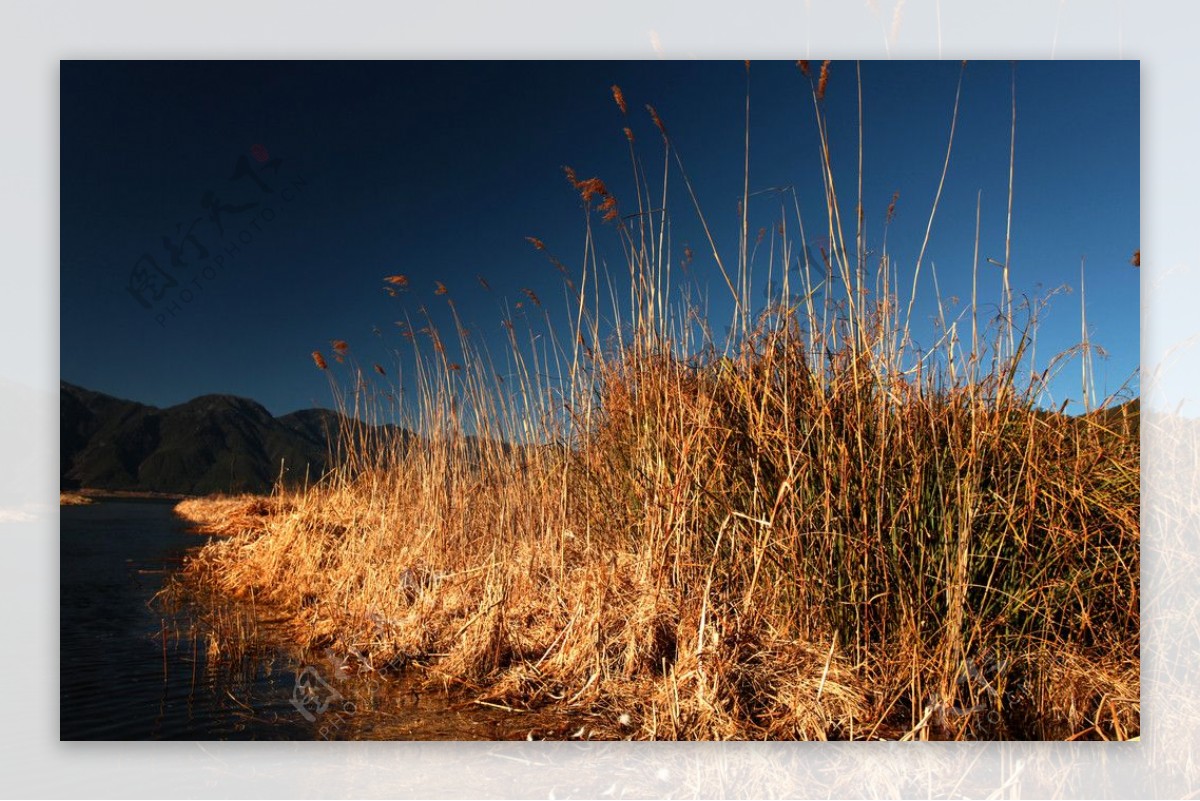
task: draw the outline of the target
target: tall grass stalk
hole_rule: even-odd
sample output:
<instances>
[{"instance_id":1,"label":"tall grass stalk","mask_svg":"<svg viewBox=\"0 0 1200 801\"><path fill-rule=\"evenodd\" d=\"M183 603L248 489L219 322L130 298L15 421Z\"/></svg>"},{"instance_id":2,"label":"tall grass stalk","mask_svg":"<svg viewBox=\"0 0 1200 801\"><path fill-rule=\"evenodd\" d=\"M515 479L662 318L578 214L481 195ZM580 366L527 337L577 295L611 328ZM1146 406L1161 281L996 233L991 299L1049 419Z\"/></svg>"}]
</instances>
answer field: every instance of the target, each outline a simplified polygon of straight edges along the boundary
<instances>
[{"instance_id":1,"label":"tall grass stalk","mask_svg":"<svg viewBox=\"0 0 1200 801\"><path fill-rule=\"evenodd\" d=\"M949 163L962 81L956 91L946 158L907 298L884 237L878 264L868 266L862 200L862 120L860 80L858 200L850 255L835 181L824 98L831 72L827 61L816 81L810 80L824 186L823 219L805 222L795 193L766 237L750 248L749 103L736 272L729 273L666 123L648 106L662 141L662 178L653 184L628 128L634 204L623 214L602 181L567 175L584 208L584 244L572 270L537 239L534 246L563 271L568 312L560 330L530 292L524 319L504 316L505 351L494 356L478 338L459 337L462 363L451 362L431 315L412 339L413 436L369 424L390 415L348 355L334 392L346 413L338 469L255 527L207 546L193 568L229 593L250 593L289 612L302 644L369 652L377 666L399 655L420 656L430 680L511 707L554 706L591 715L603 735L655 738L1124 738L1139 733L1139 452L1136 411L1108 403L1078 419L1040 410L1036 404L1053 372L1030 368L1036 310L1018 321L1010 301L1007 230L1002 314L989 325L980 321L975 246L969 349L937 296L941 332L933 348L920 353L910 340L917 283ZM671 263L667 203L673 179L686 190L733 308L732 336L715 339L687 281ZM761 242L783 288L757 316L751 311L751 271ZM603 269L596 248L602 238L623 248L629 285ZM825 231L830 250L811 260L806 229Z\"/></svg>"}]
</instances>

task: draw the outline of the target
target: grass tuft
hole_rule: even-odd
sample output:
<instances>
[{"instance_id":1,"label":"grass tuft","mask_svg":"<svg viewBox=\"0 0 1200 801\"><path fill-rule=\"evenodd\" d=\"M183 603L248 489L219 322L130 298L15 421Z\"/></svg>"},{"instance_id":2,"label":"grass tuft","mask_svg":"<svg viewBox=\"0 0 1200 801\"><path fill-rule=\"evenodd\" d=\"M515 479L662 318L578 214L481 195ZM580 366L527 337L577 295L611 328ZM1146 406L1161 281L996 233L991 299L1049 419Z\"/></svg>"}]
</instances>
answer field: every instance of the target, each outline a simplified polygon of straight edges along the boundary
<instances>
[{"instance_id":1,"label":"grass tuft","mask_svg":"<svg viewBox=\"0 0 1200 801\"><path fill-rule=\"evenodd\" d=\"M910 338L913 297L904 297L887 247L868 265L862 235L861 199L849 238L843 232L823 113L831 62L824 62L812 94L825 170L825 212L815 229L829 232L821 263L809 263L799 208L749 239L744 205L739 209L740 255L727 263L709 243L735 308L731 337L720 342L688 299L689 247L677 277L663 236L666 207L652 207L647 173L631 148L638 213L621 220L606 184L564 171L583 203L589 241L583 263L564 277L570 311L564 324L527 337L506 318L508 381L499 375L486 348L461 337L462 358L452 362L432 320L411 343L416 361L414 437L362 423L386 412L365 406L362 374L349 364L349 391L333 386L347 419L339 441L340 468L302 494L265 500L188 501L179 512L238 533L207 545L188 570L209 586L283 610L298 643L424 670L430 684L467 690L482 702L512 709L550 708L593 715L606 736L695 739L1009 739L1126 739L1139 735L1139 426L1136 404L1111 399L1076 419L1039 408L1051 372L1031 369L1037 309L1020 320L1005 286L996 320L980 321L973 296L969 340L942 313L940 340L919 352ZM597 214L625 254L629 286L616 323L603 313L597 286L614 287L591 243ZM751 312L753 263L760 248L790 269L767 307ZM667 147L661 193L679 179L696 201L678 152L655 108L646 106Z\"/></svg>"}]
</instances>

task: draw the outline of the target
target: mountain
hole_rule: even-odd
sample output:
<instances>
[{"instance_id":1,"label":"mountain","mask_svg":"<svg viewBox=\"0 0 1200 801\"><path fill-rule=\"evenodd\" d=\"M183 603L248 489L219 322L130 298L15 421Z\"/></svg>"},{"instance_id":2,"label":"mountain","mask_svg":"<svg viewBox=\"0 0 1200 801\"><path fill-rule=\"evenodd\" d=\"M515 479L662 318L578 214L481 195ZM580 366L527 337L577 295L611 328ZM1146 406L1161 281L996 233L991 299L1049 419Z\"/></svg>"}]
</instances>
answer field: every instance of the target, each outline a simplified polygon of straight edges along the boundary
<instances>
[{"instance_id":1,"label":"mountain","mask_svg":"<svg viewBox=\"0 0 1200 801\"><path fill-rule=\"evenodd\" d=\"M117 398L62 382L60 386L60 482L63 488L88 488L190 494L269 491L282 472L284 483L298 484L320 478L328 466L330 433L336 433L343 419L335 412L318 409L301 410L275 419L263 406L251 400L227 395L207 395L164 409Z\"/></svg>"},{"instance_id":2,"label":"mountain","mask_svg":"<svg viewBox=\"0 0 1200 801\"><path fill-rule=\"evenodd\" d=\"M1096 410L1085 416L1089 416L1114 432L1127 434L1136 438L1140 436L1140 398L1135 398L1118 405Z\"/></svg>"}]
</instances>

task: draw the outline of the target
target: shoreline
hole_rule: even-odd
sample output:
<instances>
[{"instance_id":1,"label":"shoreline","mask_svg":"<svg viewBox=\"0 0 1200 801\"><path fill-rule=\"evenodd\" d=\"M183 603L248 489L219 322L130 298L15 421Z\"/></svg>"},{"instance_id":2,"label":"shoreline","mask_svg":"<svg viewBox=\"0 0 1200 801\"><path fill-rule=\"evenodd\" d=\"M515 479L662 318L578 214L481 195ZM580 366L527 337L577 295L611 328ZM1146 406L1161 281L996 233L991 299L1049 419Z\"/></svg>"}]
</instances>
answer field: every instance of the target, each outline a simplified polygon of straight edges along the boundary
<instances>
[{"instance_id":1,"label":"shoreline","mask_svg":"<svg viewBox=\"0 0 1200 801\"><path fill-rule=\"evenodd\" d=\"M344 544L370 536L372 527L327 513L332 496L248 496L187 499L174 512L205 534L220 535L196 554L179 578L202 596L212 592L229 603L253 602L271 611L290 647L366 672L396 686L416 686L458 708L476 707L543 719L588 720L586 739L679 739L701 741L766 737L773 740L945 740L1004 741L1016 733L963 726L978 709L952 704L940 711L927 709L919 720L872 690L870 673L855 669L836 639L774 638L750 631L726 632L707 626L684 597L638 621L637 603L627 604L601 587L639 592L638 566L628 553L598 560L596 554L574 553L566 569L588 589L607 596L596 609L582 609L582 595L539 601L535 589L548 590L543 580L524 584L510 572L497 585L484 579L488 565L465 564L450 572L428 560L408 563L391 592L400 594L383 610L361 596L351 603L339 590L305 581L290 587L267 581L252 565L268 550L278 549L276 558L308 562L311 556L296 535L326 531ZM1085 706L1124 682L1115 665L1069 648L1058 654L1068 663L1057 669L1031 652L1012 651L1007 655L1033 673L991 700L1006 705L1005 716L1038 715L1031 691L1041 681L1074 686L1084 674L1098 672L1096 684L1066 692ZM759 709L708 722L680 696L713 691L740 675L755 689L735 695L743 704L758 699ZM1125 739L1141 735L1137 711L1107 735L1094 734L1101 714L1089 710L1092 727L1063 729L1062 739ZM983 652L970 661L964 683L1000 681L1003 667ZM337 585L372 571L356 546L341 553ZM702 625L713 638L694 654L663 623L676 618L696 638ZM249 636L225 631L218 637L231 656L262 644L252 626ZM641 651L632 662L602 654L625 640ZM609 644L598 651L582 642L566 645L586 629ZM574 612L560 620L545 621L547 613L573 599ZM565 727L540 728L551 739L577 739ZM532 555L522 550L514 562L526 562ZM347 570L350 555L359 567Z\"/></svg>"},{"instance_id":2,"label":"shoreline","mask_svg":"<svg viewBox=\"0 0 1200 801\"><path fill-rule=\"evenodd\" d=\"M132 499L174 501L178 502L189 498L200 497L181 493L169 493L139 490L116 490L97 488L80 488L76 489L60 489L60 505L79 505L86 504L101 500Z\"/></svg>"}]
</instances>

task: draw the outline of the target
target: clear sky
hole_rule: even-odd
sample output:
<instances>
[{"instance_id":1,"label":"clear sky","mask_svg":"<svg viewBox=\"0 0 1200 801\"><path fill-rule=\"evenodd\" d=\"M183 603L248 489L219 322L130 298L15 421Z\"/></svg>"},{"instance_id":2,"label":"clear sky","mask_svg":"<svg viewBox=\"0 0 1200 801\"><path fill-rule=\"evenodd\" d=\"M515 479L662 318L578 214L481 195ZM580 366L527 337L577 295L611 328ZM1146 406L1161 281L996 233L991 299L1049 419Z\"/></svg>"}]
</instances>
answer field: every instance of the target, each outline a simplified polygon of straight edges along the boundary
<instances>
[{"instance_id":1,"label":"clear sky","mask_svg":"<svg viewBox=\"0 0 1200 801\"><path fill-rule=\"evenodd\" d=\"M445 321L445 297L435 296L435 281L443 282L464 321L484 338L502 337L500 321L529 287L552 309L563 307L562 279L524 238L538 236L571 269L577 269L585 238L580 199L563 178L562 165L604 180L617 198L632 204L629 153L622 126L631 124L645 163L661 166L662 144L643 106L654 104L672 135L725 259L734 261L742 187L746 74L743 62L62 62L61 75L61 378L86 387L163 407L214 391L252 397L277 414L331 403L329 386L309 356L340 338L362 363L391 365L402 342L394 323L424 303ZM1137 62L1017 62L1015 68L1017 119L1011 262L1014 293L1037 296L1065 283L1078 290L1081 258L1086 258L1086 301L1092 339L1109 353L1096 361L1097 394L1115 391L1138 370L1140 272L1129 264L1139 244L1139 66ZM863 62L864 202L869 250L879 247L888 202L900 192L887 250L910 282L942 168L960 62ZM999 296L999 271L985 260L1004 258L1013 63L969 62L965 71L954 149L922 273L925 321L934 313L930 265L935 266L943 295L969 299L977 196L982 191L980 296L988 304ZM808 226L822 226L823 200L810 88L793 61L751 63L750 191L792 184ZM840 191L852 193L856 178L858 102L854 62L833 62L825 103ZM690 244L697 281L720 281L677 175L669 202L676 258ZM1038 333L1038 362L1081 341L1078 293L1056 295ZM776 220L779 197L763 192L750 200L752 230ZM1055 404L1080 398L1078 365L1074 362L1053 387ZM381 279L406 274L409 290L391 298ZM620 84L631 109L626 121L609 93ZM601 252L617 256L613 232L600 228ZM714 321L728 319L714 301Z\"/></svg>"}]
</instances>

